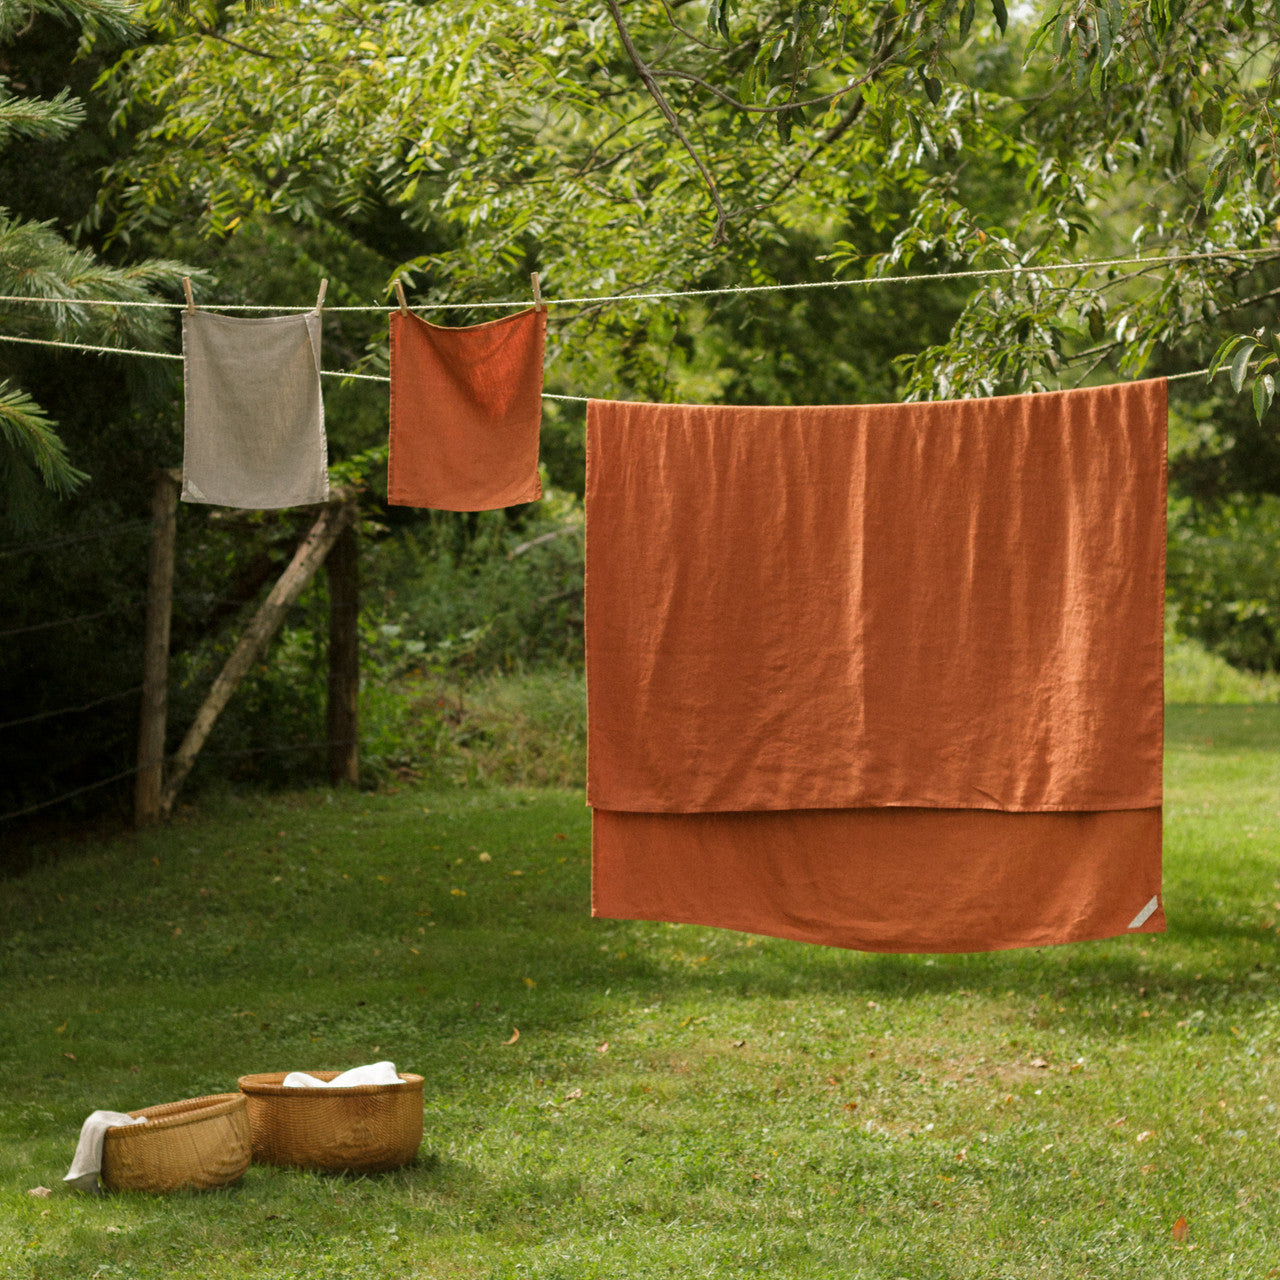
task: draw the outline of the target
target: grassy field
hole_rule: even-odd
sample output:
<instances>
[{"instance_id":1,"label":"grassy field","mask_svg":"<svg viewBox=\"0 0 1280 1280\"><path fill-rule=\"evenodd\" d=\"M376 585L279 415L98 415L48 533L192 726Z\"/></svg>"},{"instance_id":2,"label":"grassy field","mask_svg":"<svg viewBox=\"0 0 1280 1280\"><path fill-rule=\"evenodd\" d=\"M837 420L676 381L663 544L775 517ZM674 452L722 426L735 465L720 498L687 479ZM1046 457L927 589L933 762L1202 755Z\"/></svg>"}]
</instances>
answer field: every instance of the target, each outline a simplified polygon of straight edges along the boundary
<instances>
[{"instance_id":1,"label":"grassy field","mask_svg":"<svg viewBox=\"0 0 1280 1280\"><path fill-rule=\"evenodd\" d=\"M1170 933L1034 951L950 957L862 955L698 928L589 919L588 819L579 793L493 789L209 800L167 830L71 847L0 888L0 1273L8 1280L181 1277L343 1280L420 1276L539 1280L651 1277L1266 1277L1280 1270L1280 705L1169 709L1166 893ZM60 1188L81 1118L93 1107L129 1108L232 1087L244 1071L346 1066L386 1056L426 1076L426 1136L418 1162L399 1173L356 1179L253 1167L237 1187L205 1195L84 1197Z\"/></svg>"}]
</instances>

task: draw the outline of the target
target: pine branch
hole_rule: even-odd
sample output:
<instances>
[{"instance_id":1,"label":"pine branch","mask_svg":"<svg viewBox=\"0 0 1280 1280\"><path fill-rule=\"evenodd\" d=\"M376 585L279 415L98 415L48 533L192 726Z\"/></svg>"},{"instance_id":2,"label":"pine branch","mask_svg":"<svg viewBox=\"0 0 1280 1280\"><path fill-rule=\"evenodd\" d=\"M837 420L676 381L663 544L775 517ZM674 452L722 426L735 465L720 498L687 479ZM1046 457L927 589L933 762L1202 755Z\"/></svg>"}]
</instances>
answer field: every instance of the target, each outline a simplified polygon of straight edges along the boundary
<instances>
[{"instance_id":1,"label":"pine branch","mask_svg":"<svg viewBox=\"0 0 1280 1280\"><path fill-rule=\"evenodd\" d=\"M104 34L120 41L138 35L143 29L135 18L136 6L127 0L0 0L0 41L6 41L19 35L28 25L35 14L42 14L54 17L70 25L77 26L92 34Z\"/></svg>"},{"instance_id":2,"label":"pine branch","mask_svg":"<svg viewBox=\"0 0 1280 1280\"><path fill-rule=\"evenodd\" d=\"M163 311L137 308L112 309L77 305L84 299L138 302L155 300L156 290L177 291L183 275L198 283L208 274L172 261L153 259L122 268L104 264L87 251L74 249L57 233L52 224L18 220L0 210L0 294L45 300L49 305L0 304L0 314L29 332L48 333L68 340L85 339L106 344L160 346L170 337L170 317Z\"/></svg>"},{"instance_id":3,"label":"pine branch","mask_svg":"<svg viewBox=\"0 0 1280 1280\"><path fill-rule=\"evenodd\" d=\"M0 81L0 147L12 137L26 137L53 140L65 135L81 123L85 115L83 104L65 89L52 99L21 98L8 94Z\"/></svg>"},{"instance_id":4,"label":"pine branch","mask_svg":"<svg viewBox=\"0 0 1280 1280\"><path fill-rule=\"evenodd\" d=\"M0 381L0 445L22 456L35 467L47 488L61 495L69 494L87 478L86 474L71 465L64 443L56 433L55 425L29 396L4 381Z\"/></svg>"}]
</instances>

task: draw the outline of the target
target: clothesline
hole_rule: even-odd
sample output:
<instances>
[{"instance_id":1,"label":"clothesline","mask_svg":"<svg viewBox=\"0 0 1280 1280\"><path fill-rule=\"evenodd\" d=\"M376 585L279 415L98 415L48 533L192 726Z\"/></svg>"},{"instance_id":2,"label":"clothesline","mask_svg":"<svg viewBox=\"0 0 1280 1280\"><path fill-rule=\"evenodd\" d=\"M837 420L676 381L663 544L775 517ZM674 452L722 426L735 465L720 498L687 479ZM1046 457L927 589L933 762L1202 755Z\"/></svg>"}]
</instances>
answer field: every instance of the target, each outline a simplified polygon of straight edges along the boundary
<instances>
[{"instance_id":1,"label":"clothesline","mask_svg":"<svg viewBox=\"0 0 1280 1280\"><path fill-rule=\"evenodd\" d=\"M11 342L46 346L113 355L124 355L175 361L183 361L182 355L128 348L108 347L46 339L39 339L0 334L0 342ZM336 378L347 378L389 384L389 376L338 370L321 370L321 376ZM549 393L542 392L542 399L559 401L587 403L592 397ZM1166 380L1172 382L1209 375L1208 367L1166 376ZM1219 374L1228 370L1224 364L1217 369Z\"/></svg>"},{"instance_id":2,"label":"clothesline","mask_svg":"<svg viewBox=\"0 0 1280 1280\"><path fill-rule=\"evenodd\" d=\"M1001 275L1037 275L1055 272L1095 270L1113 267L1138 267L1194 261L1252 257L1260 255L1280 256L1273 248L1219 250L1149 257L1139 256L1033 266L1021 263L989 268L976 268L947 272L762 285L728 286L720 288L539 299L543 306L598 304L834 288L859 287L983 278ZM184 310L184 302L133 301L55 297L0 296L0 303ZM532 305L532 298L519 300L496 300L414 304L413 311L435 311L488 308L503 309L526 309ZM300 306L200 303L200 310L220 311L304 313L316 310L316 303ZM325 306L322 311L340 313L388 313L398 310L398 304L383 305Z\"/></svg>"},{"instance_id":3,"label":"clothesline","mask_svg":"<svg viewBox=\"0 0 1280 1280\"><path fill-rule=\"evenodd\" d=\"M45 346L103 354L132 356L182 362L183 356L177 354L128 348L121 348L0 334L0 341ZM388 376L338 370L321 370L321 376L336 378L346 378L387 384L390 380ZM543 399L587 402L589 397L543 393Z\"/></svg>"}]
</instances>

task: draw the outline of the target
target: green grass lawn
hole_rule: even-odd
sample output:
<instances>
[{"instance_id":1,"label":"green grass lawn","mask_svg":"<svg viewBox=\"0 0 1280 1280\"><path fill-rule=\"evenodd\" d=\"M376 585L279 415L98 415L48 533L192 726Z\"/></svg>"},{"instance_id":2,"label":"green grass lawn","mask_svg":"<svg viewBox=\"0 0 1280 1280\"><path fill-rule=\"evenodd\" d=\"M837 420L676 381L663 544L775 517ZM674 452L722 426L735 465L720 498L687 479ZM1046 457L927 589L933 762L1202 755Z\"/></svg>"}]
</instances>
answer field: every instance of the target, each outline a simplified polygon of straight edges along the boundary
<instances>
[{"instance_id":1,"label":"green grass lawn","mask_svg":"<svg viewBox=\"0 0 1280 1280\"><path fill-rule=\"evenodd\" d=\"M1169 708L1166 887L1170 933L1034 951L940 957L864 955L693 927L589 919L588 815L577 792L469 790L207 800L166 830L74 845L0 888L0 1275L17 1280L178 1277L346 1280L418 1276L540 1280L652 1277L1266 1277L1280 1272L1280 706ZM85 1197L60 1188L82 1117L95 1106L126 1109L234 1087L238 1074L271 1069L342 1067L383 1057L426 1076L426 1140L413 1167L376 1177L321 1176L254 1166L236 1188L198 1195ZM49 1200L26 1195L37 1183L56 1188Z\"/></svg>"}]
</instances>

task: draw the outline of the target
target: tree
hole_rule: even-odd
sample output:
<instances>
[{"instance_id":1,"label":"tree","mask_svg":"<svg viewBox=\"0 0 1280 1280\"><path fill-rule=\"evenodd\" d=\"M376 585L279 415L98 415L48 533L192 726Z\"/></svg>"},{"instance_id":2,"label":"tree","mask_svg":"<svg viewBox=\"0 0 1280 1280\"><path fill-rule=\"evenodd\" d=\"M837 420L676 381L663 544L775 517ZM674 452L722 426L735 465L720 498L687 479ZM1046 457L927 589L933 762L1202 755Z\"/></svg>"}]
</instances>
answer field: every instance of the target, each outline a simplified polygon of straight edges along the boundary
<instances>
[{"instance_id":1,"label":"tree","mask_svg":"<svg viewBox=\"0 0 1280 1280\"><path fill-rule=\"evenodd\" d=\"M89 250L76 247L51 220L34 219L15 209L0 207L0 295L43 300L40 304L0 303L5 333L14 336L108 346L158 345L168 330L159 313L137 308L89 308L79 304L89 298L132 303L154 300L156 287L173 286L186 269L178 264L155 259L124 267L110 265ZM138 36L126 0L32 0L31 4L0 2L0 157L16 143L33 140L42 144L65 139L84 120L84 104L65 87L46 99L13 90L23 72L20 44L42 15L80 26L88 36L121 40ZM63 496L78 487L87 476L70 458L54 422L15 378L11 364L30 348L0 343L0 495L9 525L29 525L40 486ZM16 184L5 183L6 204Z\"/></svg>"}]
</instances>

